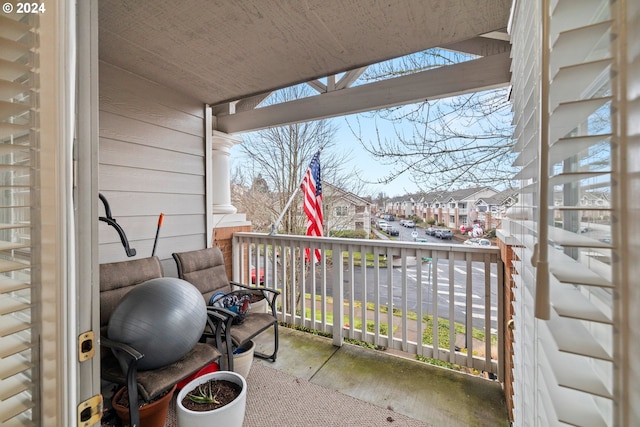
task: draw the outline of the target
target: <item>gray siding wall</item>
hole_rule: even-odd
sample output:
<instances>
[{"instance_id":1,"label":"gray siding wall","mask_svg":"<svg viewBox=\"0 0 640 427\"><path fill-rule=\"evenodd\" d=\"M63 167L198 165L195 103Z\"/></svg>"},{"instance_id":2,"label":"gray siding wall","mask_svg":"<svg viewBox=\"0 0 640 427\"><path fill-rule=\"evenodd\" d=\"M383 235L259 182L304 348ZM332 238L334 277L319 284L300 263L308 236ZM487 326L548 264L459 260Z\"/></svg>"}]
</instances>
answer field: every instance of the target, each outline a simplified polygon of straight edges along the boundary
<instances>
[{"instance_id":1,"label":"gray siding wall","mask_svg":"<svg viewBox=\"0 0 640 427\"><path fill-rule=\"evenodd\" d=\"M166 275L175 275L176 269L171 256L172 252L203 248L206 244L205 211L204 106L201 102L187 97L108 64L100 61L99 78L100 109L99 114L99 190L108 200L112 215L124 230L132 247L137 251L135 258L151 256L160 212L165 214L155 254L162 260ZM105 263L128 259L115 229L99 221L99 263ZM100 216L105 215L102 203L100 203Z\"/></svg>"}]
</instances>

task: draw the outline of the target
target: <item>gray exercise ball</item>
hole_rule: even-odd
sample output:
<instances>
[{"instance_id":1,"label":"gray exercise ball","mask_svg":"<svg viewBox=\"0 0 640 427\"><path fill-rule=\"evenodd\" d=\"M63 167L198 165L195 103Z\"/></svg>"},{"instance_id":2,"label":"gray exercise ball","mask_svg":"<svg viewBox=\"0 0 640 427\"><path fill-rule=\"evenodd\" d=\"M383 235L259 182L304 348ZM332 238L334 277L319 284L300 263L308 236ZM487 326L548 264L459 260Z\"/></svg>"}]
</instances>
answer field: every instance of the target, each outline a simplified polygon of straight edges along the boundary
<instances>
[{"instance_id":1,"label":"gray exercise ball","mask_svg":"<svg viewBox=\"0 0 640 427\"><path fill-rule=\"evenodd\" d=\"M186 281L176 278L165 277L153 279L138 285L123 297L111 315L108 326L108 337L112 339L129 345L145 355L138 363L138 370L152 370L172 363L183 357L195 346L205 328L207 316L204 298L195 286Z\"/></svg>"}]
</instances>

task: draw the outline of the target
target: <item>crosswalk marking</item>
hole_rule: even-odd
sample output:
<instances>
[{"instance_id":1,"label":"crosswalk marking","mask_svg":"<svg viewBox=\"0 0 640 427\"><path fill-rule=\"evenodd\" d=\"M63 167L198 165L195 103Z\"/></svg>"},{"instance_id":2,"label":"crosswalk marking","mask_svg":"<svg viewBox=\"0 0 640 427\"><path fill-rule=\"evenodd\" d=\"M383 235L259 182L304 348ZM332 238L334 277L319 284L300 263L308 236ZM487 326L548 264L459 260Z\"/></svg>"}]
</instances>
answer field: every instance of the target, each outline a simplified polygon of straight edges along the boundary
<instances>
[{"instance_id":1,"label":"crosswalk marking","mask_svg":"<svg viewBox=\"0 0 640 427\"><path fill-rule=\"evenodd\" d=\"M465 297L466 299L467 294L462 292L454 292L454 296ZM449 292L446 290L440 290L439 288L438 293L440 295L449 295ZM481 299L482 299L480 296L473 294L472 293L472 298Z\"/></svg>"},{"instance_id":2,"label":"crosswalk marking","mask_svg":"<svg viewBox=\"0 0 640 427\"><path fill-rule=\"evenodd\" d=\"M484 309L484 305L478 304L472 304L472 308L477 309ZM466 307L466 303L462 302L454 301L454 305L464 307ZM495 307L491 307L491 311L493 312L497 312L497 308Z\"/></svg>"}]
</instances>

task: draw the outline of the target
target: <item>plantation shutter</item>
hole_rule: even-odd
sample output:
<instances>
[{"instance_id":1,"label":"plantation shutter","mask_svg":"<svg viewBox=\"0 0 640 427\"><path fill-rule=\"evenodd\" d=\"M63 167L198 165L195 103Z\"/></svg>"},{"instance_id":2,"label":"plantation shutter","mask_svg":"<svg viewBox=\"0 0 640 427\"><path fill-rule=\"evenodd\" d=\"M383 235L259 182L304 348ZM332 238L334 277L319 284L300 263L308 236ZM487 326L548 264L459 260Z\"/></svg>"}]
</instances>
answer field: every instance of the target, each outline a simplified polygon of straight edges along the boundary
<instances>
[{"instance_id":1,"label":"plantation shutter","mask_svg":"<svg viewBox=\"0 0 640 427\"><path fill-rule=\"evenodd\" d=\"M37 168L38 132L38 86L36 43L36 14L22 16L14 13L0 15L0 188L0 295L0 425L32 426L37 416L33 401L39 393L37 384L38 338L34 325L36 304L35 275L32 269L32 258L31 243L38 240L33 224L37 222L38 215L37 208L38 192L34 185Z\"/></svg>"},{"instance_id":2,"label":"plantation shutter","mask_svg":"<svg viewBox=\"0 0 640 427\"><path fill-rule=\"evenodd\" d=\"M617 4L608 0L517 1L513 35L513 97L517 161L521 185L519 206L511 212L510 233L518 247L514 279L517 289L514 338L517 357L514 361L514 417L517 425L541 425L611 426L617 424L614 413L614 378L615 318L613 265L617 255L612 221L615 187L619 177L612 161L614 119L612 106L615 94L611 83L615 61L613 45L615 27L611 10Z\"/></svg>"}]
</instances>

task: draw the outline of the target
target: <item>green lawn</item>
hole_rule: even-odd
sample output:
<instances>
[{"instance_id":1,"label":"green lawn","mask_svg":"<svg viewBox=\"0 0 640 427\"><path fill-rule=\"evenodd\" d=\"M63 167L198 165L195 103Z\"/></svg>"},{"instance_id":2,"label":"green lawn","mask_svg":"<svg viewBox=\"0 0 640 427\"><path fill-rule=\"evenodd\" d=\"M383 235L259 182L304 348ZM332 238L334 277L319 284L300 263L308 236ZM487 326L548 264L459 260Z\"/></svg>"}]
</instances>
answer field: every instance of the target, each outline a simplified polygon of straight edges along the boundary
<instances>
[{"instance_id":1,"label":"green lawn","mask_svg":"<svg viewBox=\"0 0 640 427\"><path fill-rule=\"evenodd\" d=\"M437 330L439 347L444 348L449 348L450 344L450 327L448 319L439 318ZM423 344L433 345L433 336L434 332L433 321L433 316L429 315L423 315L423 333L422 340ZM472 328L472 338L480 341L484 341L486 336L485 332L480 329ZM465 334L465 324L454 322L453 325L455 331L454 335ZM356 317L353 325L355 329L362 330L362 318ZM388 331L388 324L384 323L380 323L380 334L387 335ZM402 318L402 310L394 307L393 310L394 317ZM406 316L410 320L417 320L417 313L409 311ZM333 312L326 312L327 323L333 324ZM373 333L374 321L367 321L367 331ZM321 310L316 310L315 315L315 320L319 322L322 318L322 314ZM311 319L311 308L305 308L305 319ZM388 306L379 306L380 314L388 313ZM491 334L491 345L497 345L497 336ZM374 304L369 302L367 305L367 310L372 311L375 309ZM354 304L354 308L361 308L361 303L357 300ZM327 298L327 303L333 303L332 298ZM316 296L316 301L321 301L320 296ZM310 300L310 295L306 295L306 299ZM398 328L394 326L394 332Z\"/></svg>"}]
</instances>

